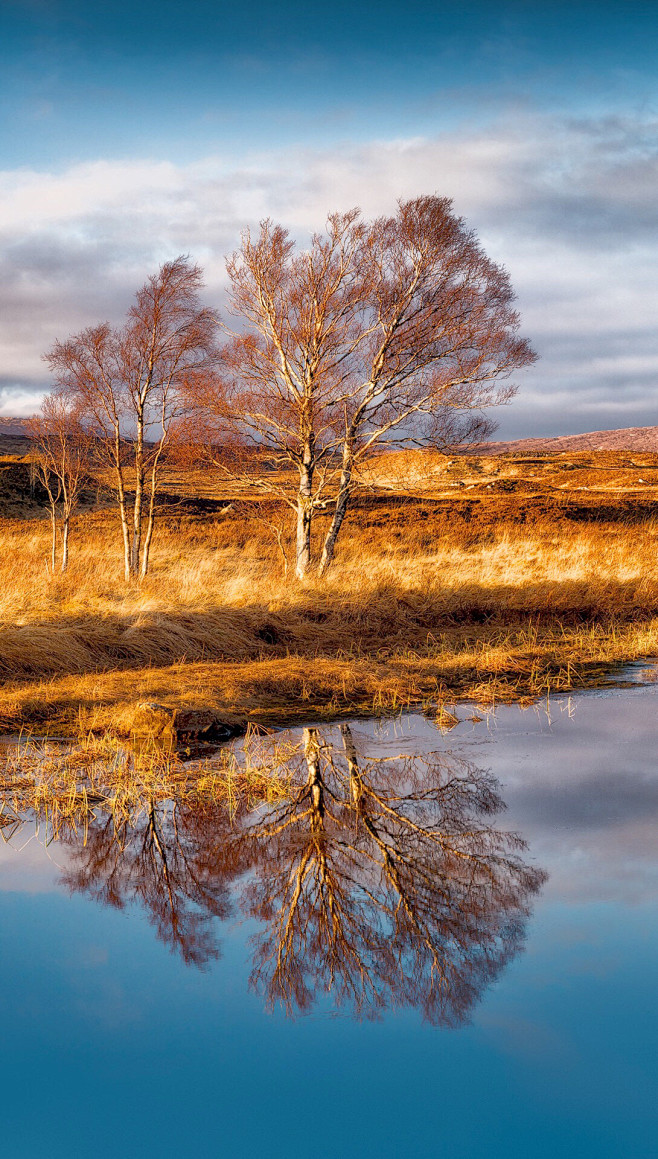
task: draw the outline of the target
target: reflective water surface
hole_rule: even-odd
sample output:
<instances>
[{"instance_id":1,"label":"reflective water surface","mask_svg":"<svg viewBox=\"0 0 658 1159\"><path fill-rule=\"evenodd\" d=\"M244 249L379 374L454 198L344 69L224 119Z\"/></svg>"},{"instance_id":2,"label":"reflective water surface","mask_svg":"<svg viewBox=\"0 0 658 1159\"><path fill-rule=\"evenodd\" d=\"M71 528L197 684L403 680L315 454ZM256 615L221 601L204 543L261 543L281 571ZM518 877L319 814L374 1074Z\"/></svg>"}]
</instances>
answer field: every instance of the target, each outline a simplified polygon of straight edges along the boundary
<instances>
[{"instance_id":1,"label":"reflective water surface","mask_svg":"<svg viewBox=\"0 0 658 1159\"><path fill-rule=\"evenodd\" d=\"M85 801L84 818L56 824L46 803L15 792L0 814L0 1018L2 1028L3 1156L139 1156L426 1156L452 1150L464 1156L655 1156L658 1123L655 978L658 961L658 773L655 767L658 691L651 687L559 699L536 709L499 708L493 717L462 705L459 724L447 733L422 716L310 728L259 739L247 759L286 777L268 802L233 803L144 796L129 813L113 811L100 793Z\"/></svg>"}]
</instances>

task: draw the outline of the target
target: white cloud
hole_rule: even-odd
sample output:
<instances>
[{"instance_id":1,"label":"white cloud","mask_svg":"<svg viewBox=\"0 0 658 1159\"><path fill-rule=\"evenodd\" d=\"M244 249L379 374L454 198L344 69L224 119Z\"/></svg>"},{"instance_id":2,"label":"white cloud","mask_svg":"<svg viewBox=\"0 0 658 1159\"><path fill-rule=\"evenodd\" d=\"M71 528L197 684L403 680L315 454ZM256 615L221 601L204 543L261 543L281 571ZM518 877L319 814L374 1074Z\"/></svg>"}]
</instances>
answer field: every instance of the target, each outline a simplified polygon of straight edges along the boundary
<instances>
[{"instance_id":1,"label":"white cloud","mask_svg":"<svg viewBox=\"0 0 658 1159\"><path fill-rule=\"evenodd\" d=\"M221 307L224 255L238 244L240 229L270 215L303 237L322 224L327 211L359 204L368 216L391 211L397 198L435 191L453 196L457 210L476 228L489 254L507 266L518 294L524 329L541 353L542 362L523 377L521 395L504 413L504 429L527 434L581 429L599 403L608 424L654 422L653 397L658 378L654 293L657 259L658 125L628 118L570 121L518 115L488 130L444 134L436 138L372 142L319 152L301 148L269 152L237 162L217 155L186 166L158 161L90 163L55 174L22 170L0 174L0 251L3 273L0 289L0 406L7 414L33 391L45 383L41 354L55 339L101 318L119 319L144 276L166 257L189 251L206 269L209 298Z\"/></svg>"}]
</instances>

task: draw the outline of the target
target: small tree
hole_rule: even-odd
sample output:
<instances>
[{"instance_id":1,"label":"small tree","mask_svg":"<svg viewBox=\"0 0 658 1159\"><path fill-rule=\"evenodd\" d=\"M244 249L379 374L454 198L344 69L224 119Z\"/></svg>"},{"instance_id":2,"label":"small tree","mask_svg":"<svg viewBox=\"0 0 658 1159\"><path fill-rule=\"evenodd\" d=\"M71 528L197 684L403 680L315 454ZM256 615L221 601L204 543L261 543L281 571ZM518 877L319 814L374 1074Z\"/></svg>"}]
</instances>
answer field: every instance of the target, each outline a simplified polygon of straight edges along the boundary
<instances>
[{"instance_id":1,"label":"small tree","mask_svg":"<svg viewBox=\"0 0 658 1159\"><path fill-rule=\"evenodd\" d=\"M32 462L35 471L47 494L51 520L51 564L53 575L57 566L57 541L58 524L61 529L61 548L60 569L63 573L68 566L70 524L72 515L78 503L82 486L89 461L89 438L76 410L65 398L49 395L43 401L40 414L29 421L27 430L34 443Z\"/></svg>"},{"instance_id":2,"label":"small tree","mask_svg":"<svg viewBox=\"0 0 658 1159\"><path fill-rule=\"evenodd\" d=\"M245 232L240 251L229 259L230 309L242 324L224 346L222 377L199 402L224 436L251 445L280 470L292 468L298 482L294 494L284 487L283 496L295 510L297 530L296 573L301 579L311 566L311 531L314 512L334 506L319 565L321 573L329 566L354 487L356 468L366 456L383 447L413 445L446 447L480 438L493 427L482 411L510 398L515 389L507 380L511 372L535 360L529 345L517 335L519 320L512 307L514 296L506 272L488 259L447 198L425 197L401 203L396 214L367 225L357 211L329 216L326 235L314 235L307 251L297 252L285 229L265 221L256 240ZM274 491L281 485L261 473L261 487Z\"/></svg>"},{"instance_id":3,"label":"small tree","mask_svg":"<svg viewBox=\"0 0 658 1159\"><path fill-rule=\"evenodd\" d=\"M55 376L58 394L75 402L95 435L96 456L113 473L122 529L125 577L146 576L154 527L157 489L164 455L180 416L182 391L215 370L215 337L217 321L213 312L199 305L202 271L183 256L163 265L138 291L125 326L118 330L104 323L89 328L63 342L57 342L45 358Z\"/></svg>"}]
</instances>

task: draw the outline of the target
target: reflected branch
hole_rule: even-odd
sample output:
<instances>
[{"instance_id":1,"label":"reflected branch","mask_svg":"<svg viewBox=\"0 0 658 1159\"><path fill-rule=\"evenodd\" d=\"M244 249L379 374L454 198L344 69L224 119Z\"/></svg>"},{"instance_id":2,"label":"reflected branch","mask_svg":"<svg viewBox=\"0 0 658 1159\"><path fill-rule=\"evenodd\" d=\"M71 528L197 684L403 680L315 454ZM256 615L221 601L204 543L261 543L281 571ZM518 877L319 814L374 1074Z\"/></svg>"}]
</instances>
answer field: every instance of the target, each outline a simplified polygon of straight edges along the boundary
<instances>
[{"instance_id":1,"label":"reflected branch","mask_svg":"<svg viewBox=\"0 0 658 1159\"><path fill-rule=\"evenodd\" d=\"M187 818L178 816L179 808L176 803L156 803L151 799L140 816L116 828L112 817L96 818L88 825L86 843L64 839L70 848L69 867L62 873L63 882L71 892L82 892L106 904L122 909L136 901L141 903L155 928L158 938L171 948L177 950L185 962L200 967L219 956L213 919L226 919L231 912L229 882L223 877L208 873L198 861L202 849L197 842L194 826L187 823Z\"/></svg>"},{"instance_id":2,"label":"reflected branch","mask_svg":"<svg viewBox=\"0 0 658 1159\"><path fill-rule=\"evenodd\" d=\"M492 776L447 753L409 758L360 760L351 727L340 726L341 748L323 740L316 729L305 729L301 746L307 778L285 802L245 825L240 839L251 847L256 874L243 893L244 912L263 922L263 932L256 937L252 985L266 994L269 1004L282 1003L289 1012L310 1010L320 991L330 992L337 1007L348 1005L359 1016L370 1017L389 1006L419 1006L428 1020L441 1026L461 1023L480 994L521 947L530 898L542 884L544 874L523 862L521 838L477 821L504 808Z\"/></svg>"}]
</instances>

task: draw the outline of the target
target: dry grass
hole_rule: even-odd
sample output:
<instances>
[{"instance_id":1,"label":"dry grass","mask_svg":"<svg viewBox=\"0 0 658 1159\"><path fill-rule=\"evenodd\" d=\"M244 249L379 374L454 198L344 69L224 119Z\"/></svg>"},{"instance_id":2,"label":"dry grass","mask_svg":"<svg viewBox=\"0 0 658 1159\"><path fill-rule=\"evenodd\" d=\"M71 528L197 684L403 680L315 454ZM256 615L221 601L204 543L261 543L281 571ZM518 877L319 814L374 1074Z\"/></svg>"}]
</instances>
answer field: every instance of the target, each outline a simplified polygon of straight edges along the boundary
<instances>
[{"instance_id":1,"label":"dry grass","mask_svg":"<svg viewBox=\"0 0 658 1159\"><path fill-rule=\"evenodd\" d=\"M256 803L276 801L286 794L292 774L288 764L289 746L281 745L276 760L263 764L259 737L248 734L238 756L227 750L210 759L185 764L176 753L154 745L137 748L123 745L107 734L100 738L88 736L72 747L45 740L23 739L6 748L0 760L0 827L8 836L28 818L44 828L47 841L59 838L63 833L82 830L83 836L97 813L112 817L116 834L133 825L156 804L171 802L192 807L221 806L229 822L240 811L249 811Z\"/></svg>"},{"instance_id":2,"label":"dry grass","mask_svg":"<svg viewBox=\"0 0 658 1159\"><path fill-rule=\"evenodd\" d=\"M189 505L170 508L157 533L151 574L143 584L124 585L115 520L108 510L87 514L74 534L71 567L65 578L48 576L48 528L43 520L4 520L0 525L0 728L24 725L70 733L97 727L129 732L136 705L143 700L219 709L229 720L267 720L392 709L418 701L464 696L487 700L530 695L601 679L610 665L658 652L658 523L650 514L654 506L635 485L650 469L608 463L571 463L573 476L614 474L617 490L595 500L590 489L566 498L561 486L570 464L464 464L461 479L480 478L480 491L458 499L363 494L346 529L337 566L326 580L297 584L284 581L278 547L262 521L246 519L243 508L208 515ZM494 470L533 485L535 496L489 495L484 491Z\"/></svg>"}]
</instances>

